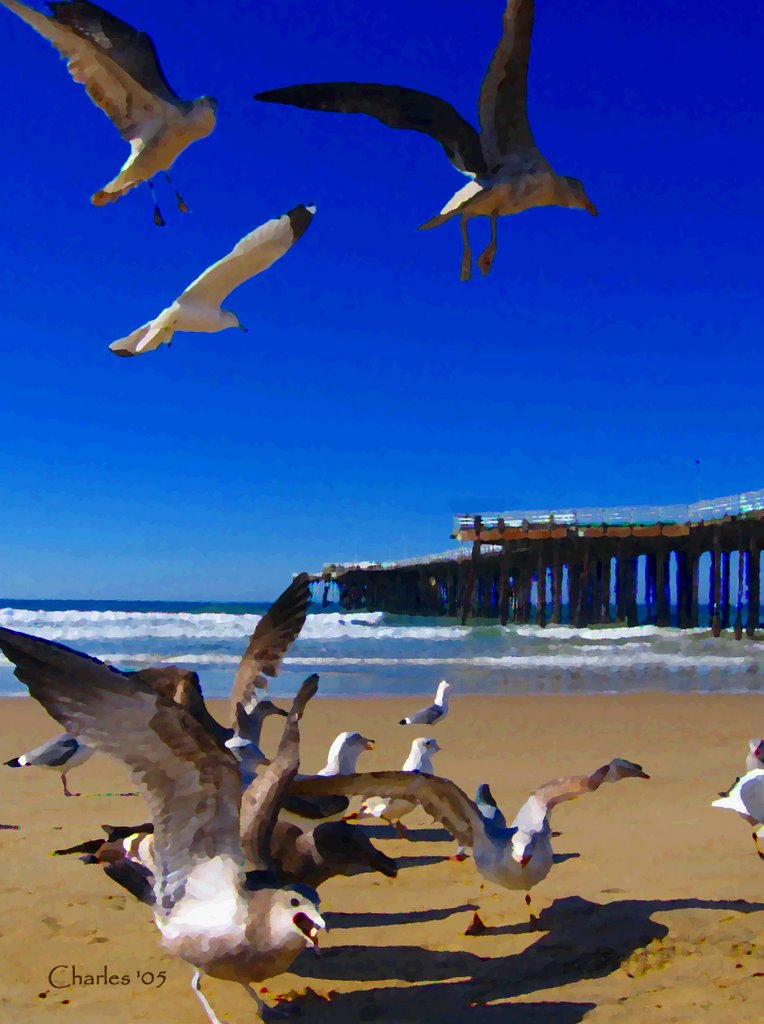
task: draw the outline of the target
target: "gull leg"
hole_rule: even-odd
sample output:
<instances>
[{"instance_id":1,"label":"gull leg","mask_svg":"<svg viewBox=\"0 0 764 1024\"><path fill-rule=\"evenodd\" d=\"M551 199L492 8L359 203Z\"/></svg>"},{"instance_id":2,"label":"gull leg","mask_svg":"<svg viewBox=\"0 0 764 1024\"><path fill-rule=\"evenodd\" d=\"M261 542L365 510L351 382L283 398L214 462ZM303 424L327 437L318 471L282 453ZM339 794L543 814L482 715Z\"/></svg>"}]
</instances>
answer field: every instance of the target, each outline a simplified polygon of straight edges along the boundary
<instances>
[{"instance_id":1,"label":"gull leg","mask_svg":"<svg viewBox=\"0 0 764 1024\"><path fill-rule=\"evenodd\" d=\"M464 933L467 936L474 936L484 934L488 929L481 917L480 918L479 909L474 911L472 920L470 924L467 928ZM482 882L479 889L480 893L484 892L485 887ZM480 896L478 900L479 903Z\"/></svg>"},{"instance_id":2,"label":"gull leg","mask_svg":"<svg viewBox=\"0 0 764 1024\"><path fill-rule=\"evenodd\" d=\"M159 208L153 183L150 179L147 184L151 194L154 205L154 211L153 216L155 225L158 227L166 226L166 222L163 217Z\"/></svg>"},{"instance_id":3,"label":"gull leg","mask_svg":"<svg viewBox=\"0 0 764 1024\"><path fill-rule=\"evenodd\" d=\"M62 772L61 776L64 792L65 797L74 797L79 796L82 794L70 792L67 785L66 772Z\"/></svg>"},{"instance_id":4,"label":"gull leg","mask_svg":"<svg viewBox=\"0 0 764 1024\"><path fill-rule=\"evenodd\" d=\"M530 893L526 893L524 898L529 914L529 921L531 929L535 930L538 925L538 919L533 910L531 904L531 898Z\"/></svg>"},{"instance_id":5,"label":"gull leg","mask_svg":"<svg viewBox=\"0 0 764 1024\"><path fill-rule=\"evenodd\" d=\"M461 225L461 231L463 243L463 253L460 278L461 281L468 281L471 277L471 266L472 256L468 233L468 220L463 216L460 221Z\"/></svg>"},{"instance_id":6,"label":"gull leg","mask_svg":"<svg viewBox=\"0 0 764 1024\"><path fill-rule=\"evenodd\" d=\"M761 849L759 845L759 836L757 831L753 831L752 836L756 851L760 859L764 860L764 854Z\"/></svg>"},{"instance_id":7,"label":"gull leg","mask_svg":"<svg viewBox=\"0 0 764 1024\"><path fill-rule=\"evenodd\" d=\"M202 992L200 986L200 972L196 971L192 979L191 986L205 1010L210 1024L223 1024L216 1015L210 1004Z\"/></svg>"},{"instance_id":8,"label":"gull leg","mask_svg":"<svg viewBox=\"0 0 764 1024\"><path fill-rule=\"evenodd\" d=\"M176 187L169 173L167 171L165 175L167 181L173 189L175 194L178 208L180 212L190 212L190 209Z\"/></svg>"},{"instance_id":9,"label":"gull leg","mask_svg":"<svg viewBox=\"0 0 764 1024\"><path fill-rule=\"evenodd\" d=\"M456 852L449 859L459 862L462 862L468 858L468 855L464 846L458 844Z\"/></svg>"},{"instance_id":10,"label":"gull leg","mask_svg":"<svg viewBox=\"0 0 764 1024\"><path fill-rule=\"evenodd\" d=\"M268 1007L249 984L245 982L241 982L242 986L248 994L257 1004L259 1015L264 1022L273 1019L282 1019L288 1017L289 1013L284 1009Z\"/></svg>"},{"instance_id":11,"label":"gull leg","mask_svg":"<svg viewBox=\"0 0 764 1024\"><path fill-rule=\"evenodd\" d=\"M408 838L408 831L405 827L400 820L392 822L400 838Z\"/></svg>"},{"instance_id":12,"label":"gull leg","mask_svg":"<svg viewBox=\"0 0 764 1024\"><path fill-rule=\"evenodd\" d=\"M491 238L489 244L479 257L477 262L483 276L487 275L491 268L497 247L497 226L498 214L494 213L490 214L491 226Z\"/></svg>"}]
</instances>

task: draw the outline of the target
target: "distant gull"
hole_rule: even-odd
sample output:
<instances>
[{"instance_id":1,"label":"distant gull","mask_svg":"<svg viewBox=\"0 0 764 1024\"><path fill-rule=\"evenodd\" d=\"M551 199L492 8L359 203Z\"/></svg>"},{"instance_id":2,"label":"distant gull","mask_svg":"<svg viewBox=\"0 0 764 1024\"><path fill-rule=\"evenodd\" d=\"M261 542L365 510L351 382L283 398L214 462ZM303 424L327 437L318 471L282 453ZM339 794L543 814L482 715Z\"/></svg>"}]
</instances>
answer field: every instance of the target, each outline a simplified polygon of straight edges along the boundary
<instances>
[{"instance_id":1,"label":"distant gull","mask_svg":"<svg viewBox=\"0 0 764 1024\"><path fill-rule=\"evenodd\" d=\"M215 126L218 102L208 95L192 101L182 100L172 89L164 75L152 39L88 0L49 2L50 16L15 0L0 0L2 4L25 21L60 51L74 80L84 85L91 100L105 112L132 150L129 157L115 178L92 196L92 203L99 206L117 200L132 188L144 182L153 190L150 179L160 171L168 172L177 158L190 144L209 135ZM164 221L155 200L154 220L161 227ZM182 212L189 209L176 189L178 205Z\"/></svg>"},{"instance_id":2,"label":"distant gull","mask_svg":"<svg viewBox=\"0 0 764 1024\"><path fill-rule=\"evenodd\" d=\"M261 1015L267 1010L251 985L286 971L303 948L315 948L324 921L317 909L317 896L297 887L277 888L245 875L244 847L248 849L253 875L270 875L267 853L268 802L279 794L258 792L242 797L240 775L235 759L187 710L152 690L148 685L93 658L53 642L0 628L0 649L16 665L15 674L53 717L84 742L123 761L143 789L156 829L154 836L156 874L153 886L154 916L165 950L195 966L192 986L212 1024L221 1024L200 988L201 974L240 983L255 1002ZM297 728L306 703L316 691L317 677L312 675L301 687L287 719L287 727Z\"/></svg>"},{"instance_id":3,"label":"distant gull","mask_svg":"<svg viewBox=\"0 0 764 1024\"><path fill-rule=\"evenodd\" d=\"M484 816L478 806L455 784L447 779L416 772L376 772L296 781L292 789L300 795L361 794L404 799L417 802L455 837L462 847L472 847L475 866L483 878L507 889L528 891L547 876L553 864L549 815L556 804L596 790L605 782L616 782L626 778L649 778L639 765L618 757L592 773L553 780L537 789L519 811L511 827L506 828L502 815ZM466 934L476 934L485 927L477 912ZM483 799L490 798L490 789L481 789ZM530 909L530 897L526 895L526 902Z\"/></svg>"},{"instance_id":4,"label":"distant gull","mask_svg":"<svg viewBox=\"0 0 764 1024\"><path fill-rule=\"evenodd\" d=\"M299 205L279 218L268 221L241 239L231 252L206 270L169 306L156 317L127 336L112 343L109 348L118 356L135 356L155 349L163 344L170 345L176 331L214 333L229 328L237 328L247 332L235 313L221 308L220 304L238 286L269 267L287 252L309 227L316 207Z\"/></svg>"},{"instance_id":5,"label":"distant gull","mask_svg":"<svg viewBox=\"0 0 764 1024\"><path fill-rule=\"evenodd\" d=\"M732 810L738 813L746 822L755 827L752 835L757 854L764 861L764 853L759 846L759 842L762 837L762 825L764 825L764 768L758 767L748 772L736 782L727 794L712 802L713 807Z\"/></svg>"},{"instance_id":6,"label":"distant gull","mask_svg":"<svg viewBox=\"0 0 764 1024\"><path fill-rule=\"evenodd\" d=\"M432 725L444 719L449 712L448 697L449 683L444 680L439 683L433 704L416 712L411 716L400 720L398 724L403 725Z\"/></svg>"},{"instance_id":7,"label":"distant gull","mask_svg":"<svg viewBox=\"0 0 764 1024\"><path fill-rule=\"evenodd\" d=\"M534 0L508 0L503 19L503 33L483 80L479 98L480 134L450 104L430 94L397 86L350 82L338 82L298 85L257 93L254 99L310 109L371 115L389 126L425 133L440 143L453 166L473 180L454 195L441 212L420 227L433 228L456 216L460 217L464 250L460 279L470 279L472 258L468 235L468 220L479 215L491 218L491 242L477 261L482 274L488 274L496 251L497 218L534 207L553 205L587 210L592 216L598 213L579 180L557 174L535 144L527 116L527 76L534 16Z\"/></svg>"},{"instance_id":8,"label":"distant gull","mask_svg":"<svg viewBox=\"0 0 764 1024\"><path fill-rule=\"evenodd\" d=\"M65 797L80 796L81 794L70 792L67 785L67 775L69 771L85 763L95 752L93 748L79 741L75 736L65 732L53 738L39 746L6 762L6 766L13 768L32 766L56 770L61 774Z\"/></svg>"}]
</instances>

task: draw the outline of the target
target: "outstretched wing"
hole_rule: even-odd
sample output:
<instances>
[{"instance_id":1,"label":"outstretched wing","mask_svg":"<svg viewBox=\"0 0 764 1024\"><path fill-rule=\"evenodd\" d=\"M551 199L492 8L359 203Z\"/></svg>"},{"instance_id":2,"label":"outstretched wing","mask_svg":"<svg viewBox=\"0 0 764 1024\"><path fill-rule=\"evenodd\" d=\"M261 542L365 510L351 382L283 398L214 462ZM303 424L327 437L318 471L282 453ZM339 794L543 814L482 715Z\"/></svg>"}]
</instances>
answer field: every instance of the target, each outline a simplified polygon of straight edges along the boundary
<instances>
[{"instance_id":1,"label":"outstretched wing","mask_svg":"<svg viewBox=\"0 0 764 1024\"><path fill-rule=\"evenodd\" d=\"M74 80L82 84L91 100L106 113L126 142L140 137L142 128L150 121L164 118L166 114L166 98L155 94L135 79L127 68L122 66L111 51L108 35L96 32L95 21L79 9L93 7L89 4L54 4L54 16L49 16L15 0L0 0L2 4L19 16L54 46L67 61L68 70ZM77 12L67 13L67 8L76 8ZM76 28L77 23L83 25L82 32ZM85 24L91 25L86 32Z\"/></svg>"},{"instance_id":2,"label":"outstretched wing","mask_svg":"<svg viewBox=\"0 0 764 1024\"><path fill-rule=\"evenodd\" d=\"M237 669L231 693L231 707L234 714L238 704L242 704L248 714L257 700L256 689L267 689L267 677L277 676L284 654L303 628L311 598L308 574L300 573L282 593L258 623L251 637L247 648Z\"/></svg>"},{"instance_id":3,"label":"outstretched wing","mask_svg":"<svg viewBox=\"0 0 764 1024\"><path fill-rule=\"evenodd\" d=\"M420 804L431 817L441 822L461 845L472 846L473 834L483 829L483 822L478 808L456 784L445 778L414 771L387 771L315 777L294 782L291 787L291 792L300 796L336 794L399 798Z\"/></svg>"},{"instance_id":4,"label":"outstretched wing","mask_svg":"<svg viewBox=\"0 0 764 1024\"><path fill-rule=\"evenodd\" d=\"M371 116L392 128L410 130L426 134L441 144L450 162L461 172L481 176L486 169L478 133L450 104L431 94L398 86L350 82L335 82L292 86L258 93L254 98L261 101L281 103L307 109L355 114L359 113Z\"/></svg>"},{"instance_id":5,"label":"outstretched wing","mask_svg":"<svg viewBox=\"0 0 764 1024\"><path fill-rule=\"evenodd\" d=\"M210 713L205 703L198 674L190 670L186 670L174 665L168 665L157 667L151 667L134 672L124 673L130 678L138 679L152 688L155 692L187 709L199 723L223 746L231 736L233 731L222 726Z\"/></svg>"},{"instance_id":6,"label":"outstretched wing","mask_svg":"<svg viewBox=\"0 0 764 1024\"><path fill-rule=\"evenodd\" d=\"M273 864L271 856L271 836L285 795L299 768L300 742L299 723L307 703L317 691L319 677L313 674L304 681L294 700L286 721L277 753L273 760L249 785L242 796L241 821L242 843L246 858L253 870L273 873Z\"/></svg>"},{"instance_id":7,"label":"outstretched wing","mask_svg":"<svg viewBox=\"0 0 764 1024\"><path fill-rule=\"evenodd\" d=\"M161 67L155 46L148 34L136 30L132 26L87 0L72 0L72 2L50 2L49 6L56 22L68 28L106 54L148 92L172 104L178 104L183 102L171 87Z\"/></svg>"},{"instance_id":8,"label":"outstretched wing","mask_svg":"<svg viewBox=\"0 0 764 1024\"><path fill-rule=\"evenodd\" d=\"M179 299L216 307L239 285L268 268L288 251L309 227L316 208L299 205L281 217L270 220L241 239L231 252L206 270L183 292Z\"/></svg>"},{"instance_id":9,"label":"outstretched wing","mask_svg":"<svg viewBox=\"0 0 764 1024\"><path fill-rule=\"evenodd\" d=\"M503 35L493 55L482 84L479 99L479 117L482 149L489 172L501 164L506 155L529 149L535 146L527 115L527 76L534 16L534 0L508 0L503 19Z\"/></svg>"},{"instance_id":10,"label":"outstretched wing","mask_svg":"<svg viewBox=\"0 0 764 1024\"><path fill-rule=\"evenodd\" d=\"M123 762L146 794L155 828L155 850L158 868L156 883L157 905L166 913L182 897L188 875L196 865L218 856L227 856L244 867L239 830L240 776L236 759L205 730L187 710L159 695L148 685L80 652L44 639L0 628L0 650L16 665L15 675L54 718L79 739Z\"/></svg>"}]
</instances>

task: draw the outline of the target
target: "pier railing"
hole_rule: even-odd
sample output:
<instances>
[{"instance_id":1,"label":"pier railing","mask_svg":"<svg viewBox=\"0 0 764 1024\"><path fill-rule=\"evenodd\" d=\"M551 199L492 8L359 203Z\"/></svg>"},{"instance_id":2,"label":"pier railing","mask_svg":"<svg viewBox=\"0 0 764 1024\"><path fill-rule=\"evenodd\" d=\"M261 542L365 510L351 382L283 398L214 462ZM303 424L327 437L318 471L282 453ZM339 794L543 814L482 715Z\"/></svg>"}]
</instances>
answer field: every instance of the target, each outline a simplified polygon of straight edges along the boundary
<instances>
[{"instance_id":1,"label":"pier railing","mask_svg":"<svg viewBox=\"0 0 764 1024\"><path fill-rule=\"evenodd\" d=\"M731 516L741 516L751 512L764 511L764 490L756 490L735 495L705 500L690 504L624 506L534 510L513 510L496 513L478 513L457 515L454 520L453 536L457 537L463 531L471 530L478 514L484 528L488 530L497 528L501 519L506 527L521 527L526 524L551 524L559 526L573 526L679 524L709 522Z\"/></svg>"}]
</instances>

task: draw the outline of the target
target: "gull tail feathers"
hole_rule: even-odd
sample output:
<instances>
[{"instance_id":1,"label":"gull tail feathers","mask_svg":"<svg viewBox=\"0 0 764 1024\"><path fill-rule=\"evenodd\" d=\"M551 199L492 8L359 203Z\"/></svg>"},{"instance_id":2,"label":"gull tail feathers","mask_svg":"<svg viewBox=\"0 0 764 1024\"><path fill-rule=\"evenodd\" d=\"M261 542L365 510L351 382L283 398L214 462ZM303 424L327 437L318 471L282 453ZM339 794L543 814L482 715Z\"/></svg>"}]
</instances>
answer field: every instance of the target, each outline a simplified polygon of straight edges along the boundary
<instances>
[{"instance_id":1,"label":"gull tail feathers","mask_svg":"<svg viewBox=\"0 0 764 1024\"><path fill-rule=\"evenodd\" d=\"M426 230L443 224L459 213L462 206L483 191L483 187L475 180L471 180L451 197L439 214L419 226L419 230Z\"/></svg>"}]
</instances>

